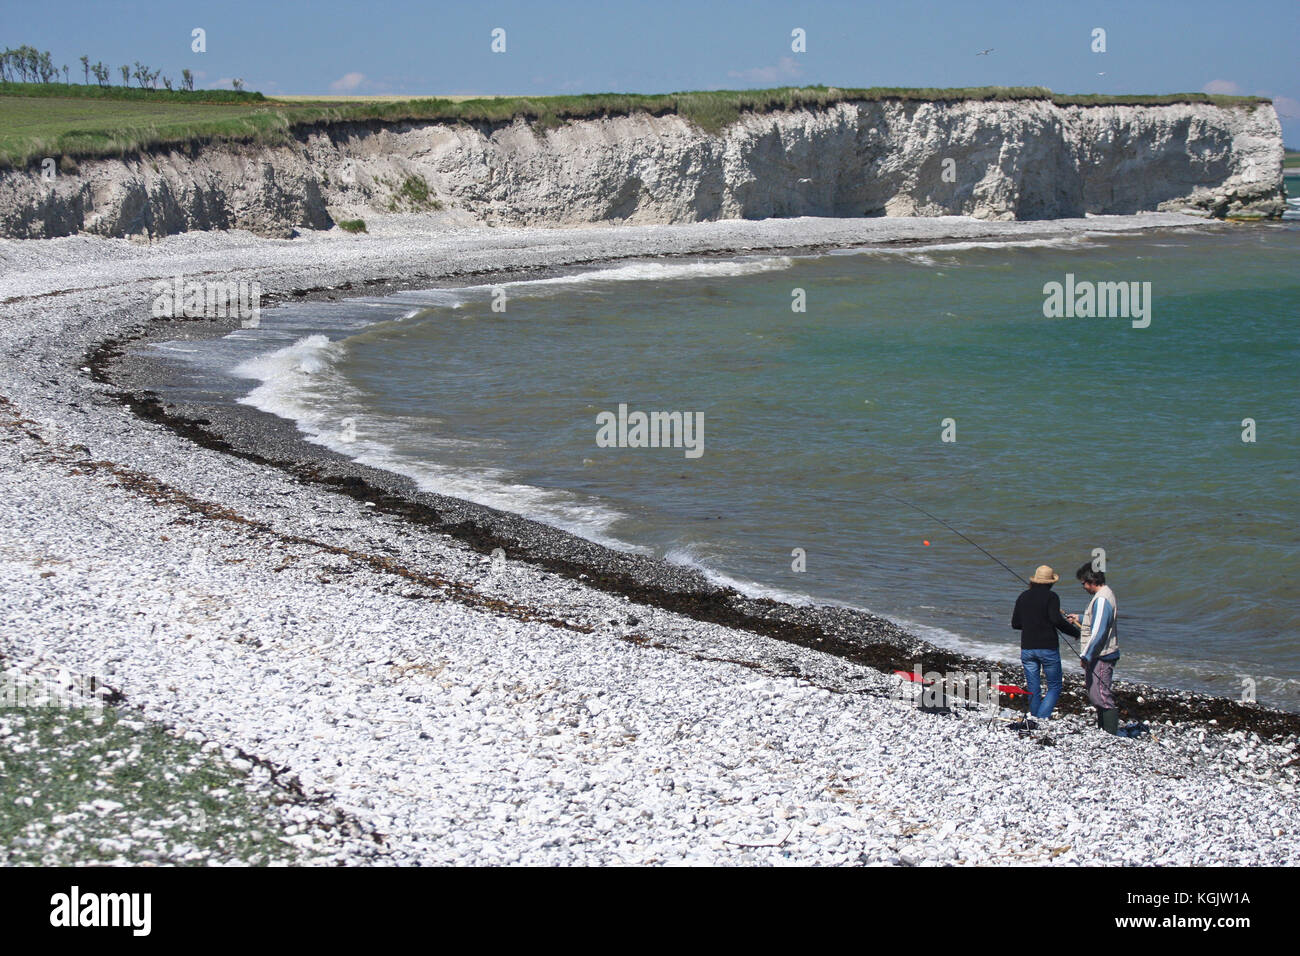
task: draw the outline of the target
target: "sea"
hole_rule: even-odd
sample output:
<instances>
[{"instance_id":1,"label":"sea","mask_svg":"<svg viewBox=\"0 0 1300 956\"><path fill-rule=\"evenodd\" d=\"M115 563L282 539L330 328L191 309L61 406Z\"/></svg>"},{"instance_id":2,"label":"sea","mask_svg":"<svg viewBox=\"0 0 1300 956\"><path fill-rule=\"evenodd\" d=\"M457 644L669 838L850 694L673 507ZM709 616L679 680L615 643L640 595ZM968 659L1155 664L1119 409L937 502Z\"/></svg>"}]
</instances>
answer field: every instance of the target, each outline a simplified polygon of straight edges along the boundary
<instances>
[{"instance_id":1,"label":"sea","mask_svg":"<svg viewBox=\"0 0 1300 956\"><path fill-rule=\"evenodd\" d=\"M245 404L293 422L306 438L366 464L409 476L425 489L514 512L601 543L696 568L718 583L783 601L853 606L887 616L940 645L1001 660L1018 661L1018 634L1009 627L1014 600L1037 565L1055 567L1063 608L1081 613L1088 599L1074 574L1084 564L1104 568L1119 605L1120 677L1300 709L1300 221L1128 234L844 249L822 254L622 261L544 278L286 305L221 338L150 346L185 369L204 399Z\"/></svg>"}]
</instances>

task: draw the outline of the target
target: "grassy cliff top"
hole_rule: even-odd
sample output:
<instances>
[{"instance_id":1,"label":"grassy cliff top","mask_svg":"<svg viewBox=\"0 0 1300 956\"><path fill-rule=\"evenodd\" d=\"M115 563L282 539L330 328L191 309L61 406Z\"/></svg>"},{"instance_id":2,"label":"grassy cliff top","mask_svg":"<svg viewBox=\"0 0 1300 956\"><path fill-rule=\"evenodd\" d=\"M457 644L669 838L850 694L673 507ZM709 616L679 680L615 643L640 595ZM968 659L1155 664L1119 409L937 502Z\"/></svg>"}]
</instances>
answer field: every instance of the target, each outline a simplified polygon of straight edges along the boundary
<instances>
[{"instance_id":1,"label":"grassy cliff top","mask_svg":"<svg viewBox=\"0 0 1300 956\"><path fill-rule=\"evenodd\" d=\"M708 91L659 94L591 94L571 96L394 99L270 99L260 93L215 90L173 91L87 85L0 83L0 165L22 166L48 157L73 159L125 154L157 147L222 140L280 143L289 140L295 127L345 122L456 122L496 124L522 119L546 128L572 120L628 115L638 112L679 115L708 132L721 130L744 113L822 107L845 101L925 101L929 102L1047 100L1062 106L1207 104L1250 107L1269 100L1198 93L1147 95L1059 95L1043 87L915 88L877 88L795 87L742 91Z\"/></svg>"}]
</instances>

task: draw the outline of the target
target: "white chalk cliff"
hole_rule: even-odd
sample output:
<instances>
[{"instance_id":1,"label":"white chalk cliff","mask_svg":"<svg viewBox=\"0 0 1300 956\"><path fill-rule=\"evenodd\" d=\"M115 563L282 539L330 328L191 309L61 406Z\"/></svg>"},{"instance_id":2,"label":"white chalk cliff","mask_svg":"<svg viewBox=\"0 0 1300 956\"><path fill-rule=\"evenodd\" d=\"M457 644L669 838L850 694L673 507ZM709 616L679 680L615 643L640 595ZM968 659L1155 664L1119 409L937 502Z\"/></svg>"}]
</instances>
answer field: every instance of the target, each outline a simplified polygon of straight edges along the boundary
<instances>
[{"instance_id":1,"label":"white chalk cliff","mask_svg":"<svg viewBox=\"0 0 1300 956\"><path fill-rule=\"evenodd\" d=\"M547 130L520 121L500 126L416 122L337 124L300 129L289 145L216 144L164 150L123 159L87 160L47 182L38 166L0 173L0 236L36 238L86 232L110 236L167 234L189 230L243 228L265 235L290 235L295 228L328 229L336 218L441 207L453 221L559 225L598 222L677 223L728 218L961 215L992 219L1040 219L1149 211L1191 211L1214 216L1275 217L1283 212L1281 128L1272 105L1058 106L1047 100L846 102L824 108L746 114L718 134L705 132L678 115L639 115L568 122ZM428 200L400 192L409 176L428 185Z\"/></svg>"}]
</instances>

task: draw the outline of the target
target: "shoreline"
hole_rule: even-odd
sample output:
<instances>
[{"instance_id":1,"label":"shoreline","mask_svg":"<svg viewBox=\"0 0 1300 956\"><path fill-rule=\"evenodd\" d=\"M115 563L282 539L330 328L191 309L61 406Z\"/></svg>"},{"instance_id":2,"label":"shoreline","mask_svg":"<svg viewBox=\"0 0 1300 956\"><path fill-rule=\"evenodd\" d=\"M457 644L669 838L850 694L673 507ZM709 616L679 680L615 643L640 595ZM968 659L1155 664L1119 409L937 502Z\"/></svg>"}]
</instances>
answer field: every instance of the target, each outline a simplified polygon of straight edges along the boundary
<instances>
[{"instance_id":1,"label":"shoreline","mask_svg":"<svg viewBox=\"0 0 1300 956\"><path fill-rule=\"evenodd\" d=\"M488 614L514 626L566 633L574 640L602 642L612 656L660 654L700 668L732 668L777 685L779 696L801 686L870 708L892 705L892 669L989 670L1001 665L930 647L887 620L839 608L803 608L745 597L710 584L696 572L639 555L617 552L522 518L416 490L407 479L361 466L303 440L292 424L250 409L166 408L142 390L156 370L121 354L143 334L222 333L208 320L149 322L138 289L164 274L156 266L229 263L230 247L268 257L286 242L233 237L163 242L184 254L127 256L128 269L104 267L119 280L76 290L84 299L68 306L64 293L30 280L16 297L10 276L0 286L0 301L26 315L34 327L18 334L17 362L6 358L1 391L49 442L84 449L87 462L109 454L113 461L228 510L205 523L269 536L271 550L316 547L360 571L325 573L331 587L365 577L435 597L439 615ZM703 254L701 244L724 256L852 246L872 232L837 221L828 225L833 238L849 242L761 245L775 233L806 235L825 223L722 223L684 235L680 227L642 227L642 237L601 230L478 230L449 237L392 238L399 248L368 259L311 261L310 253L332 245L358 250L364 244L346 240L297 240L298 263L226 267L225 276L277 269L265 300L326 298L431 285L415 268L428 252L446 252L447 239L532 238L528 253L549 262L520 263L515 241L445 258L440 277L501 276L500 261L473 272L483 258L515 258L515 268L559 270L622 258ZM1300 715L1223 699L1123 682L1116 688L1136 719L1179 725L1161 733L1162 739L1201 735L1212 720L1225 741L1254 734L1276 741L1257 745L1270 761L1286 754L1285 738L1300 731ZM959 222L959 234L898 235L878 241L960 241L984 234L1017 239L1027 225ZM1087 739L1086 721L1068 716L1052 722L1051 731L1092 752L1112 742ZM1156 217L1127 228L1224 227L1182 217ZM939 741L950 734L907 707L900 715ZM507 551L507 572L493 573L485 557L498 545ZM1087 220L1058 225L1057 235L1088 231L1102 224ZM1067 681L1063 710L1079 712L1077 681ZM591 234L594 248L565 248L561 238ZM68 318L78 334L52 343L50 326L61 327ZM679 240L652 254L656 231ZM157 708L184 716L188 705L180 699ZM1037 222L1027 233L1042 238L1054 224ZM345 514L342 526L322 525L328 514ZM0 244L1 263L17 243ZM160 492L168 507L180 499ZM321 273L339 281L322 286ZM232 474L246 485L231 489Z\"/></svg>"},{"instance_id":2,"label":"shoreline","mask_svg":"<svg viewBox=\"0 0 1300 956\"><path fill-rule=\"evenodd\" d=\"M898 622L862 609L812 603L796 605L772 598L748 596L710 581L698 570L604 545L530 518L418 488L405 476L362 464L308 440L291 421L247 406L164 401L153 388L179 371L173 363L140 355L140 346L159 340L219 337L238 327L237 320L158 320L132 339L101 344L88 363L96 380L119 389L115 396L140 416L197 443L317 483L421 527L452 537L484 556L501 547L507 556L635 602L679 613L699 621L743 629L890 673L899 670L948 673L996 672L1001 668L1021 685L1024 677L1018 663L971 655L917 637ZM1155 722L1170 720L1216 721L1224 729L1260 732L1274 737L1300 733L1300 713L1181 688L1121 678L1115 682L1122 719ZM1079 677L1069 669L1058 708L1061 712L1091 714ZM554 277L571 271L561 267L474 274L475 279L503 281ZM277 302L336 300L336 286L295 291ZM815 255L843 246L754 249L765 255ZM383 280L381 294L429 287L417 280ZM735 252L722 249L691 257L732 257ZM929 244L933 239L902 240L889 246ZM1015 701L1003 694L1002 705L1014 708Z\"/></svg>"}]
</instances>

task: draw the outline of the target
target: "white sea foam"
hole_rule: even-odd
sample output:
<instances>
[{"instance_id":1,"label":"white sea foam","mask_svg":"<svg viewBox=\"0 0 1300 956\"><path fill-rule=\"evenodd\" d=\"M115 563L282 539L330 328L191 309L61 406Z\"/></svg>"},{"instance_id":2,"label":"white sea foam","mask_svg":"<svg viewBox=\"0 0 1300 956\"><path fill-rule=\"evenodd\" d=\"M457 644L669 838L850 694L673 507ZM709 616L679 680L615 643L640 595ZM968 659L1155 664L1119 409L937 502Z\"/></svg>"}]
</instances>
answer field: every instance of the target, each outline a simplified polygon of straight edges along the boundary
<instances>
[{"instance_id":1,"label":"white sea foam","mask_svg":"<svg viewBox=\"0 0 1300 956\"><path fill-rule=\"evenodd\" d=\"M1107 233L1086 232L1067 236L1048 238L1012 240L970 240L907 245L853 247L844 249L832 250L824 254L833 256L860 255L898 256L915 259L923 264L936 264L929 254L936 253L953 253L987 249L1067 248L1096 243L1095 240L1108 237Z\"/></svg>"},{"instance_id":2,"label":"white sea foam","mask_svg":"<svg viewBox=\"0 0 1300 956\"><path fill-rule=\"evenodd\" d=\"M438 463L402 454L397 450L404 443L401 422L371 420L350 400L347 385L332 373L335 362L345 354L345 342L331 342L323 333L303 337L291 345L246 360L234 369L234 374L261 382L238 401L295 423L308 439L359 463L411 478L421 490L457 498L531 518L616 550L645 553L647 549L624 542L608 531L624 515L608 506L563 490L545 489L517 482L499 470L450 468ZM459 443L420 435L421 442L451 446ZM352 421L355 435L344 432L343 422Z\"/></svg>"},{"instance_id":3,"label":"white sea foam","mask_svg":"<svg viewBox=\"0 0 1300 956\"><path fill-rule=\"evenodd\" d=\"M976 639L945 628L918 622L902 616L890 618L905 630L935 646L971 656L1019 664L1019 647L1015 632L1009 632L1013 638L1007 642Z\"/></svg>"},{"instance_id":4,"label":"white sea foam","mask_svg":"<svg viewBox=\"0 0 1300 956\"><path fill-rule=\"evenodd\" d=\"M344 348L343 344L332 342L325 334L313 334L302 338L289 346L256 356L239 364L232 372L238 377L256 379L262 383L238 401L275 415L295 421L305 429L317 426L323 413L307 400L307 390L313 388L321 375L329 370Z\"/></svg>"},{"instance_id":5,"label":"white sea foam","mask_svg":"<svg viewBox=\"0 0 1300 956\"><path fill-rule=\"evenodd\" d=\"M792 257L774 257L710 260L687 262L642 262L612 267L571 275L509 283L506 287L523 287L629 281L660 281L680 279L733 277L785 270L793 265Z\"/></svg>"},{"instance_id":6,"label":"white sea foam","mask_svg":"<svg viewBox=\"0 0 1300 956\"><path fill-rule=\"evenodd\" d=\"M807 606L817 602L808 594L781 589L774 586L732 576L713 568L689 546L670 548L663 558L669 563L695 570L711 583L721 587L730 587L748 598L761 599L765 598L797 606Z\"/></svg>"},{"instance_id":7,"label":"white sea foam","mask_svg":"<svg viewBox=\"0 0 1300 956\"><path fill-rule=\"evenodd\" d=\"M387 301L416 304L426 307L460 308L467 302L489 299L494 289L502 288L508 291L558 294L572 287L623 282L658 282L684 279L736 277L785 270L793 265L793 258L786 256L769 256L680 262L636 262L540 279L531 279L465 286L460 288L415 290L396 293ZM417 309L403 317L408 318L422 311Z\"/></svg>"},{"instance_id":8,"label":"white sea foam","mask_svg":"<svg viewBox=\"0 0 1300 956\"><path fill-rule=\"evenodd\" d=\"M354 458L358 463L409 477L423 491L460 499L532 519L610 548L626 552L649 553L648 549L628 543L612 535L609 529L625 516L621 513L595 500L582 498L570 492L542 488L513 481L500 472L446 467L437 463L395 454L390 446L374 441L355 441L360 448L337 447L337 442L326 440L319 442Z\"/></svg>"}]
</instances>

